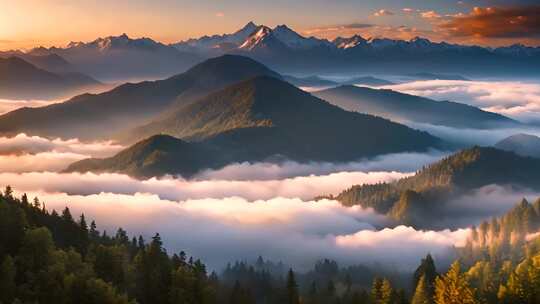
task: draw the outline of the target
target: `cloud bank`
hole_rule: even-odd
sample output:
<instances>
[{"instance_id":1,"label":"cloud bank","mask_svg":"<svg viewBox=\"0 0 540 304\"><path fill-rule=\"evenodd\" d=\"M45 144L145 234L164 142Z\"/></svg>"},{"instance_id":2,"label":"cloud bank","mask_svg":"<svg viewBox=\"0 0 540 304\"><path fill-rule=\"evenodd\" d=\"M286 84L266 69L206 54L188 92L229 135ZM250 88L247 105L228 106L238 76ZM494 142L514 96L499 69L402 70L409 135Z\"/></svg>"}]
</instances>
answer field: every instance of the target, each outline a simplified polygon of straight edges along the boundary
<instances>
[{"instance_id":1,"label":"cloud bank","mask_svg":"<svg viewBox=\"0 0 540 304\"><path fill-rule=\"evenodd\" d=\"M409 94L427 97L437 100L447 100L464 103L479 107L485 110L499 113L524 122L540 122L540 83L516 81L469 81L447 80L428 80L424 81L417 81L394 85L386 86L383 88L390 89Z\"/></svg>"},{"instance_id":2,"label":"cloud bank","mask_svg":"<svg viewBox=\"0 0 540 304\"><path fill-rule=\"evenodd\" d=\"M287 161L279 163L242 163L232 164L218 170L210 170L204 171L198 174L194 179L243 180L265 180L289 178L298 176L325 175L333 173L361 171L362 172L380 171L403 172L413 172L424 166L437 161L448 155L450 153L434 150L427 153L422 153L412 152L381 155L373 158L361 160L356 162L342 163L339 164L324 162L299 163L291 161Z\"/></svg>"},{"instance_id":3,"label":"cloud bank","mask_svg":"<svg viewBox=\"0 0 540 304\"><path fill-rule=\"evenodd\" d=\"M0 137L0 172L12 172L57 171L63 170L70 164L76 161L90 157L105 157L113 155L123 149L124 147L109 141L101 142L85 143L75 139L66 140L58 139L48 139L36 136L29 136L25 134L20 134L14 137Z\"/></svg>"},{"instance_id":4,"label":"cloud bank","mask_svg":"<svg viewBox=\"0 0 540 304\"><path fill-rule=\"evenodd\" d=\"M387 182L411 175L410 174L397 172L342 172L325 175L313 175L282 179L253 181L247 180L198 180L192 181L170 177L158 179L137 180L122 174L95 174L91 173L81 174L77 173L63 174L48 172L30 172L21 174L9 173L0 173L0 185L10 185L21 191L28 191L63 192L71 194L78 194L89 195L107 192L130 195L138 193L148 193L157 195L163 199L178 201L190 199L241 197L251 201L278 197L297 198L308 200L318 195L325 194L335 194L355 184L371 184L381 182Z\"/></svg>"},{"instance_id":5,"label":"cloud bank","mask_svg":"<svg viewBox=\"0 0 540 304\"><path fill-rule=\"evenodd\" d=\"M280 260L301 270L311 267L316 260L323 258L337 259L343 265L381 263L392 269L411 270L416 267L421 257L430 252L436 256L446 256L452 246L463 244L469 230L446 231L417 231L411 228L401 226L391 229L375 230L373 226L384 224L385 219L369 210L365 210L357 207L347 208L334 201L305 202L298 199L277 198L250 202L239 198L187 200L178 202L162 200L156 195L146 194L126 195L107 193L86 196L37 192L30 195L39 195L49 208L61 209L68 204L74 214L84 212L87 217L97 219L99 228L106 229L110 232L121 226L132 233L150 237L155 232L160 232L170 253L183 250L205 260L212 269L221 269L228 262L239 259L252 259L259 255L275 260Z\"/></svg>"},{"instance_id":6,"label":"cloud bank","mask_svg":"<svg viewBox=\"0 0 540 304\"><path fill-rule=\"evenodd\" d=\"M497 38L536 38L540 37L540 21L538 17L540 14L540 5L533 5L529 6L490 7L474 7L469 14L459 14L454 16L449 21L439 25L440 29L455 37L474 37Z\"/></svg>"}]
</instances>

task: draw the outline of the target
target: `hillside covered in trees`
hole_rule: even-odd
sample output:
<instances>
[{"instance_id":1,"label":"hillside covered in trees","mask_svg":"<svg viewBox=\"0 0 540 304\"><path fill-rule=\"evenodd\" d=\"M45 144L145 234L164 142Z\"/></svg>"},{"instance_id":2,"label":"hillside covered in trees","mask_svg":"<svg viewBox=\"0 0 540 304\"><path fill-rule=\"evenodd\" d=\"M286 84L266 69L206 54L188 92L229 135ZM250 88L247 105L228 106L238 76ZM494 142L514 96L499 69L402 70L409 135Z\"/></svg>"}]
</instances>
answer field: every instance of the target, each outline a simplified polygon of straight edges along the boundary
<instances>
[{"instance_id":1,"label":"hillside covered in trees","mask_svg":"<svg viewBox=\"0 0 540 304\"><path fill-rule=\"evenodd\" d=\"M76 220L67 207L60 213L47 211L37 197L31 201L24 195L19 199L14 197L12 189L8 186L0 198L0 303L187 303L200 304L207 303L254 304L258 303L315 304L322 303L368 304L435 303L439 304L458 303L537 303L540 299L540 239L537 234L540 227L540 199L531 204L524 200L504 216L487 221L471 229L470 237L465 247L456 249L457 259L446 272L438 272L434 259L428 254L415 271L407 276L359 265L341 267L333 260L321 260L309 272L297 273L283 264L266 261L260 256L253 264L241 261L226 266L220 276L215 272L209 273L204 264L183 252L168 254L158 233L148 243L141 237L129 238L128 233L121 228L113 235L98 231L93 220L89 225L83 214Z\"/></svg>"},{"instance_id":2,"label":"hillside covered in trees","mask_svg":"<svg viewBox=\"0 0 540 304\"><path fill-rule=\"evenodd\" d=\"M339 194L335 198L347 206L360 205L364 207L372 207L378 212L388 214L399 223L422 227L431 226L430 218L437 218L445 203L450 199L488 185L508 185L519 188L537 189L540 187L537 182L540 178L540 159L520 156L511 152L485 147L473 147L473 148L461 151L435 163L421 169L413 176L401 179L392 183L384 183L369 185L356 185Z\"/></svg>"}]
</instances>

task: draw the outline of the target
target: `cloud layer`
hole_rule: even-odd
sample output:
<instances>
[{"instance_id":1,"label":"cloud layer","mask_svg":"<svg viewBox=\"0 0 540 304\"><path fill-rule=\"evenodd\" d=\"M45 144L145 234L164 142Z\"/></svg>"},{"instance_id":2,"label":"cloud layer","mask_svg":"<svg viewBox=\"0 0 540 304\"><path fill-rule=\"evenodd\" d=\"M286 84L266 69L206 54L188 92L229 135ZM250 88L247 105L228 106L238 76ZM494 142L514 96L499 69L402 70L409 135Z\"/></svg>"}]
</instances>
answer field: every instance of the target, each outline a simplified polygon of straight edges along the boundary
<instances>
[{"instance_id":1,"label":"cloud layer","mask_svg":"<svg viewBox=\"0 0 540 304\"><path fill-rule=\"evenodd\" d=\"M289 178L299 176L324 175L333 173L361 171L361 172L382 171L413 172L424 166L437 161L448 155L448 152L436 151L435 150L428 153L418 153L414 152L406 153L400 153L381 155L373 158L361 160L356 162L342 163L341 164L322 162L300 163L291 161L287 161L280 163L248 163L232 164L218 170L211 170L202 172L195 177L197 179L240 180L265 180Z\"/></svg>"},{"instance_id":2,"label":"cloud layer","mask_svg":"<svg viewBox=\"0 0 540 304\"><path fill-rule=\"evenodd\" d=\"M534 5L532 6L494 7L474 7L469 14L459 14L455 16L450 20L440 25L439 28L445 31L452 36L461 37L511 38L535 38L540 37L540 19L537 17L540 16L540 5Z\"/></svg>"},{"instance_id":3,"label":"cloud layer","mask_svg":"<svg viewBox=\"0 0 540 304\"><path fill-rule=\"evenodd\" d=\"M24 134L20 134L14 137L0 137L0 172L12 172L59 171L65 169L70 163L90 157L105 157L113 155L121 150L124 147L109 141L101 142L85 143L75 139L66 140L56 139L48 139L36 136L29 136Z\"/></svg>"},{"instance_id":4,"label":"cloud layer","mask_svg":"<svg viewBox=\"0 0 540 304\"><path fill-rule=\"evenodd\" d=\"M0 186L9 184L21 191L32 191L63 192L71 194L82 194L87 195L107 192L131 195L138 193L148 193L157 195L163 199L178 201L190 199L240 197L244 198L250 201L278 197L297 198L308 200L318 195L325 194L335 194L355 184L371 184L381 182L387 182L410 175L406 173L392 172L342 172L323 175L302 176L284 179L251 181L247 180L200 180L190 181L182 179L169 178L142 180L137 180L121 174L94 174L90 173L82 174L77 173L63 174L48 172L32 172L23 174L7 173L0 173Z\"/></svg>"},{"instance_id":5,"label":"cloud layer","mask_svg":"<svg viewBox=\"0 0 540 304\"><path fill-rule=\"evenodd\" d=\"M386 88L414 95L422 96L439 100L448 100L465 103L482 108L488 111L496 112L513 118L527 122L540 122L540 83L516 81L466 81L444 80L428 80L426 81L417 81L388 86Z\"/></svg>"},{"instance_id":6,"label":"cloud layer","mask_svg":"<svg viewBox=\"0 0 540 304\"><path fill-rule=\"evenodd\" d=\"M239 198L189 200L178 202L162 200L155 195L145 194L125 195L106 193L86 196L36 192L30 194L40 196L50 208L62 209L67 204L75 215L83 211L87 217L97 219L99 227L110 232L120 226L133 233L150 237L155 231L161 234L170 253L184 250L205 260L212 269L220 269L229 261L239 259L252 259L259 255L275 260L280 260L301 270L312 266L315 261L322 258L336 259L342 264L383 264L392 269L411 270L417 265L421 257L430 252L436 256L446 256L452 246L463 244L469 230L446 231L418 231L404 226L376 231L373 226L384 224L385 219L369 210L344 207L334 201L305 202L298 199L277 198L252 202Z\"/></svg>"}]
</instances>

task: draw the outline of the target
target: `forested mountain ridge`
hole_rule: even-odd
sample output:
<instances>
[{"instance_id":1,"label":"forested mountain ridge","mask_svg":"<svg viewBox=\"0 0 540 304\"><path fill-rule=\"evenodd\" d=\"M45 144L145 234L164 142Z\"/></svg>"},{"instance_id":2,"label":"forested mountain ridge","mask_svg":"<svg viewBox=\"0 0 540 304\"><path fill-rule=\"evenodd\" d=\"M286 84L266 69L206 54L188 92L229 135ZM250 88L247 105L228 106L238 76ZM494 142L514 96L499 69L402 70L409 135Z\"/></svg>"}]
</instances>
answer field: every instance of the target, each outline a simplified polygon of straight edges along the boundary
<instances>
[{"instance_id":1,"label":"forested mountain ridge","mask_svg":"<svg viewBox=\"0 0 540 304\"><path fill-rule=\"evenodd\" d=\"M212 91L221 89L231 84L260 75L267 75L280 78L280 75L261 64L249 58L238 56L225 55L217 58L210 59L195 66L186 72L163 80L124 84L102 94L86 94L75 97L65 102L37 108L22 108L0 116L0 133L11 135L23 132L48 137L79 138L83 139L110 138L125 129L129 129L143 123L166 110L168 106L188 103L206 95Z\"/></svg>"},{"instance_id":2,"label":"forested mountain ridge","mask_svg":"<svg viewBox=\"0 0 540 304\"><path fill-rule=\"evenodd\" d=\"M431 148L443 147L444 143L437 138L430 135L384 119L368 115L346 111L317 98L277 78L265 76L260 76L231 86L188 105L180 106L163 119L155 121L132 132L136 136L150 136L150 140L160 140L160 136L170 135L180 138L176 141L190 140L191 144L172 144L173 138L166 141L172 143L159 154L155 151L133 152L143 146L137 144L128 149L129 153L120 153L116 156L103 160L87 160L76 163L69 167L68 171L84 172L93 170L115 172L128 172L133 175L150 177L157 172L145 170L143 163L126 161L125 156L133 153L147 154L146 159L152 159L151 163L162 168L161 174L180 174L188 177L193 171L181 169L185 167L183 157L185 149L191 149L196 146L204 151L199 154L206 157L206 165L203 160L194 162L191 168L205 169L214 166L223 166L231 162L260 161L276 156L301 162L310 161L328 161L343 162L380 154L410 151L425 151ZM170 155L170 157L161 158L157 156ZM168 165L158 163L166 160ZM163 134L159 136L151 136L152 134Z\"/></svg>"},{"instance_id":3,"label":"forested mountain ridge","mask_svg":"<svg viewBox=\"0 0 540 304\"><path fill-rule=\"evenodd\" d=\"M354 186L344 191L334 198L348 206L359 205L366 207L372 207L379 212L388 214L399 222L419 226L426 226L437 213L437 209L443 207L445 201L460 194L485 186L494 184L501 185L509 185L522 188L539 189L540 171L540 159L520 156L510 152L487 147L473 147L473 148L461 151L418 171L414 176L402 179L392 183L384 183L372 185L360 185Z\"/></svg>"},{"instance_id":4,"label":"forested mountain ridge","mask_svg":"<svg viewBox=\"0 0 540 304\"><path fill-rule=\"evenodd\" d=\"M315 95L347 110L370 114L405 123L410 122L426 124L440 125L458 128L492 128L506 126L519 125L517 121L496 113L488 112L472 106L460 103L448 101L437 101L426 98L402 93L386 89L375 89L350 85L346 85L312 93Z\"/></svg>"}]
</instances>

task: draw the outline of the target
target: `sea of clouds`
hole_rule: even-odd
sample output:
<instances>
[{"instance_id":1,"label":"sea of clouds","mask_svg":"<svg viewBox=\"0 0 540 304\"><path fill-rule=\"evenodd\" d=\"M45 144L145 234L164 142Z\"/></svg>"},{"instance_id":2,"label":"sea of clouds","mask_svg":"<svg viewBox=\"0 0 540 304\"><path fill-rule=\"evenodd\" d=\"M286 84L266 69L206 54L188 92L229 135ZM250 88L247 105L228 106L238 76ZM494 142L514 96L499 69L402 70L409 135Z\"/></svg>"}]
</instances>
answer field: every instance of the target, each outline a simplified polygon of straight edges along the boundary
<instances>
[{"instance_id":1,"label":"sea of clouds","mask_svg":"<svg viewBox=\"0 0 540 304\"><path fill-rule=\"evenodd\" d=\"M38 196L49 210L60 210L68 206L75 215L83 213L89 218L97 221L98 227L112 233L120 226L134 235L142 235L148 238L157 232L161 233L169 252L185 251L205 260L211 268L219 270L228 262L240 259L251 260L260 255L273 260L279 260L301 269L308 269L319 258L333 258L345 265L350 264L385 265L389 268L409 271L416 267L423 256L429 252L441 259L451 254L453 246L463 245L468 235L467 220L475 221L510 207L518 197L513 197L504 206L502 194L500 206L493 210L482 209L482 205L471 211L475 218L467 218L454 230L423 231L403 226L395 227L390 220L372 210L359 207L346 207L333 200L312 201L316 195L337 194L353 185L386 182L409 176L421 167L445 157L449 152L408 153L390 154L348 163L299 163L288 161L277 163L244 163L232 164L221 169L204 171L191 179L170 176L143 180L138 180L122 174L60 173L71 161L87 157L107 157L124 148L111 142L87 143L75 140L49 139L21 134L12 138L0 137L0 185L11 185L18 194L26 193L31 197ZM456 206L471 207L471 200L481 202L480 197L471 197L456 201Z\"/></svg>"}]
</instances>

